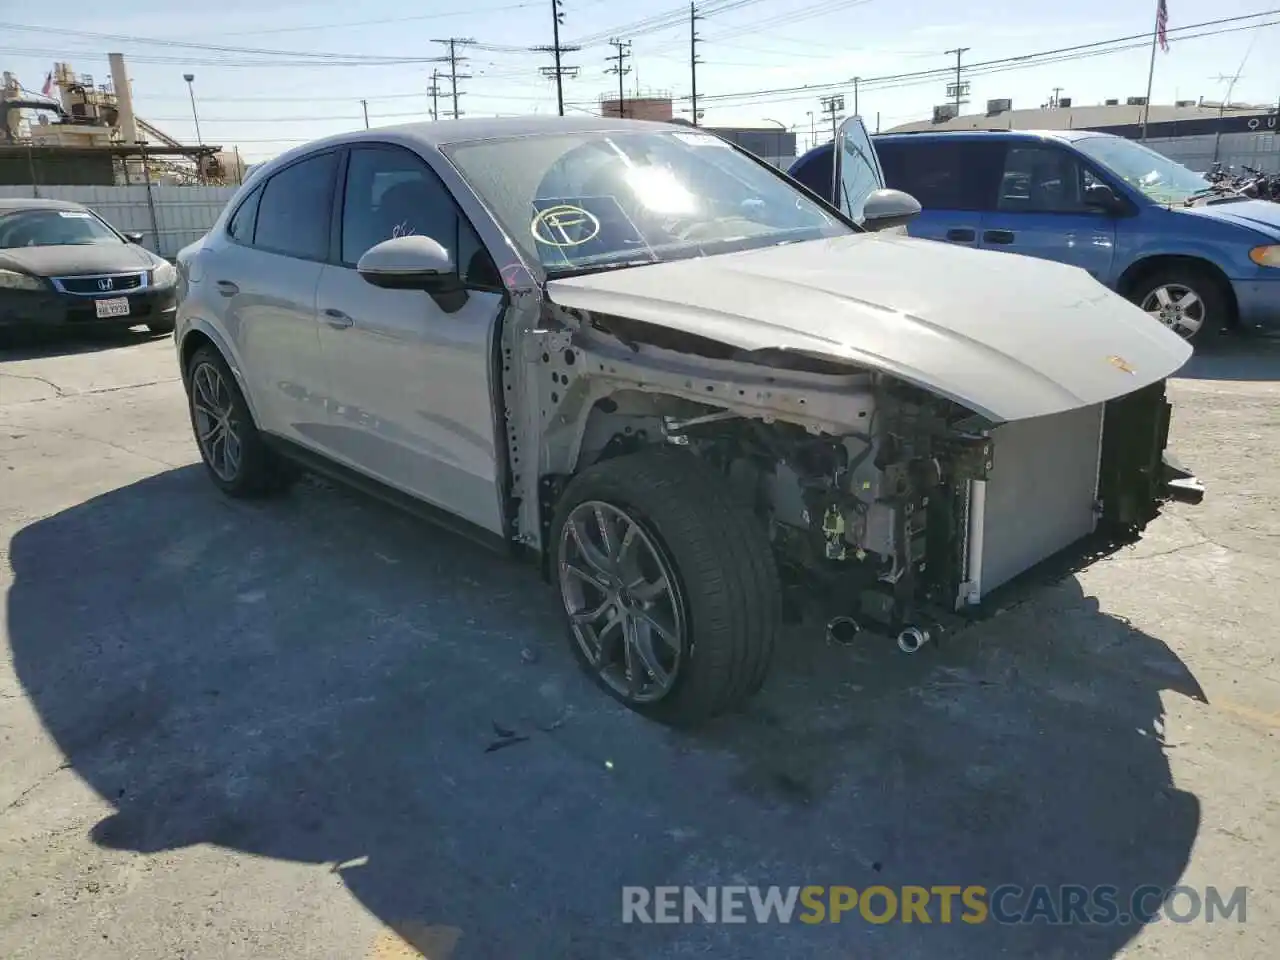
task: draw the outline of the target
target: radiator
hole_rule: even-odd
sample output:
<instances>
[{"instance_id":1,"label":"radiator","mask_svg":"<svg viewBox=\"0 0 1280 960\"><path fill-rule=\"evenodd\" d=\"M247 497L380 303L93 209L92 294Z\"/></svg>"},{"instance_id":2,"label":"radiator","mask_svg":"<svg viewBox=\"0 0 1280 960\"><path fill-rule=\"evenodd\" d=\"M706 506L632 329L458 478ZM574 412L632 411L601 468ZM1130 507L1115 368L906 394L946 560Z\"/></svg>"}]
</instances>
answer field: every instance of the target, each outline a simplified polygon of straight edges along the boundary
<instances>
[{"instance_id":1,"label":"radiator","mask_svg":"<svg viewBox=\"0 0 1280 960\"><path fill-rule=\"evenodd\" d=\"M1003 424L992 431L994 465L986 481L971 481L969 493L967 562L964 583L956 605L975 603L1016 576L1094 532L1097 524L1096 507L1104 407L1100 404L1053 415Z\"/></svg>"}]
</instances>

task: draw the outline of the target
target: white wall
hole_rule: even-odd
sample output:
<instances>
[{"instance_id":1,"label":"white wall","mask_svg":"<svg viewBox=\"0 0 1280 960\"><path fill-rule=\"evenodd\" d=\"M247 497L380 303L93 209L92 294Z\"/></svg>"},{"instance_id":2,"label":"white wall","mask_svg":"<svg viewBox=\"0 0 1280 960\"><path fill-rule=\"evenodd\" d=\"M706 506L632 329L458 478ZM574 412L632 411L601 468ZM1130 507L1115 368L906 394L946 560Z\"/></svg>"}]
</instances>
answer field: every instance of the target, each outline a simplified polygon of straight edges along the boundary
<instances>
[{"instance_id":1,"label":"white wall","mask_svg":"<svg viewBox=\"0 0 1280 960\"><path fill-rule=\"evenodd\" d=\"M122 232L136 232L144 234L144 245L163 256L172 257L184 246L199 238L213 225L227 201L234 195L238 187L172 186L153 185L150 189L154 215L148 202L146 186L0 186L0 198L31 198L67 200L85 204Z\"/></svg>"},{"instance_id":2,"label":"white wall","mask_svg":"<svg viewBox=\"0 0 1280 960\"><path fill-rule=\"evenodd\" d=\"M1208 134L1174 138L1150 138L1146 143L1150 148L1201 173L1210 169L1215 159L1226 167L1239 168L1246 165L1274 174L1280 172L1280 135L1272 133L1248 133Z\"/></svg>"}]
</instances>

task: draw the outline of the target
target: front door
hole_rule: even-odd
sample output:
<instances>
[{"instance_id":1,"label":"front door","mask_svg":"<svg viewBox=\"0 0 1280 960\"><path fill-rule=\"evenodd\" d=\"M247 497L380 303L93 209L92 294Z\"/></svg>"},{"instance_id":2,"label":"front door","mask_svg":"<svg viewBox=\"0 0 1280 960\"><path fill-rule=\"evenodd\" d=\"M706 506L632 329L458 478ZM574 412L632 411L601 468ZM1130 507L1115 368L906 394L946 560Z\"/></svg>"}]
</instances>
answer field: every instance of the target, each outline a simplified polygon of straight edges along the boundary
<instances>
[{"instance_id":1,"label":"front door","mask_svg":"<svg viewBox=\"0 0 1280 960\"><path fill-rule=\"evenodd\" d=\"M494 433L491 341L504 300L496 270L442 183L421 158L402 147L371 145L351 148L342 193L340 263L323 269L317 295L321 342L333 395L330 417L330 446L346 465L496 533L502 530L496 444L505 440ZM383 289L367 283L354 268L362 254L384 239L416 233L438 240L460 266L469 293L460 307L445 300L445 307L426 291Z\"/></svg>"},{"instance_id":2,"label":"front door","mask_svg":"<svg viewBox=\"0 0 1280 960\"><path fill-rule=\"evenodd\" d=\"M840 210L857 223L863 222L863 209L869 194L885 187L885 181L876 151L860 118L855 116L845 120L837 130L833 178L833 194Z\"/></svg>"},{"instance_id":3,"label":"front door","mask_svg":"<svg viewBox=\"0 0 1280 960\"><path fill-rule=\"evenodd\" d=\"M1009 143L994 211L985 214L979 243L986 249L1012 252L1079 266L1104 283L1109 281L1114 257L1116 221L1110 212L1085 204L1085 188L1097 182L1075 154L1057 143Z\"/></svg>"}]
</instances>

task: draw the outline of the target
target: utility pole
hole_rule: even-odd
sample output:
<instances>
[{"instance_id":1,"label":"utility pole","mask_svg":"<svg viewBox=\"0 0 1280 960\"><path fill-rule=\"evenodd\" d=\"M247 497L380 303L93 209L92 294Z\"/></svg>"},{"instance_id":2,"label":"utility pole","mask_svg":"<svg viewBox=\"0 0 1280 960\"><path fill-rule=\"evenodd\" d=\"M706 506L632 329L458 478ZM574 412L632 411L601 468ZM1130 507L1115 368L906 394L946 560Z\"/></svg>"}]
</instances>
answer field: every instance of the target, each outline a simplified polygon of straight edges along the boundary
<instances>
[{"instance_id":1,"label":"utility pole","mask_svg":"<svg viewBox=\"0 0 1280 960\"><path fill-rule=\"evenodd\" d=\"M624 64L631 56L631 42L612 39L607 42L615 48L617 52L605 59L615 62L615 66L611 67L604 72L608 74L618 74L618 118L625 118L624 93L624 78L626 74L630 73L632 68Z\"/></svg>"},{"instance_id":2,"label":"utility pole","mask_svg":"<svg viewBox=\"0 0 1280 960\"><path fill-rule=\"evenodd\" d=\"M959 117L961 105L963 102L962 97L964 93L964 89L961 78L962 72L961 57L971 48L965 47L945 51L946 55L955 54L956 58L956 75L954 87L954 97L956 112Z\"/></svg>"},{"instance_id":3,"label":"utility pole","mask_svg":"<svg viewBox=\"0 0 1280 960\"><path fill-rule=\"evenodd\" d=\"M557 96L558 112L559 116L564 116L563 78L567 76L571 78L577 77L580 69L576 66L563 66L561 54L578 51L582 48L578 46L561 45L559 27L564 24L563 0L550 0L553 16L553 45L533 47L534 51L552 53L554 57L554 66L539 68L543 76L555 79Z\"/></svg>"},{"instance_id":4,"label":"utility pole","mask_svg":"<svg viewBox=\"0 0 1280 960\"><path fill-rule=\"evenodd\" d=\"M845 105L843 94L820 98L822 112L830 117L832 131L833 143L838 133L838 124Z\"/></svg>"},{"instance_id":5,"label":"utility pole","mask_svg":"<svg viewBox=\"0 0 1280 960\"><path fill-rule=\"evenodd\" d=\"M1063 88L1059 87L1055 87L1053 90L1053 94L1050 101L1050 107L1057 108L1059 103L1059 96Z\"/></svg>"},{"instance_id":6,"label":"utility pole","mask_svg":"<svg viewBox=\"0 0 1280 960\"><path fill-rule=\"evenodd\" d=\"M431 118L434 122L439 119L438 109L439 83L439 69L434 69L432 75L432 83L428 90L431 97Z\"/></svg>"},{"instance_id":7,"label":"utility pole","mask_svg":"<svg viewBox=\"0 0 1280 960\"><path fill-rule=\"evenodd\" d=\"M852 81L853 82L854 96L854 107L853 114L855 117L860 115L859 112L859 89L860 77L854 77Z\"/></svg>"},{"instance_id":8,"label":"utility pole","mask_svg":"<svg viewBox=\"0 0 1280 960\"><path fill-rule=\"evenodd\" d=\"M363 99L361 101L364 118L364 125L366 130L369 129L369 120L367 106L367 100Z\"/></svg>"},{"instance_id":9,"label":"utility pole","mask_svg":"<svg viewBox=\"0 0 1280 960\"><path fill-rule=\"evenodd\" d=\"M704 18L697 13L695 2L690 1L690 48L692 124L696 127L698 123L697 76L696 66L701 62L697 53L697 45L700 39L697 33L696 26L697 21Z\"/></svg>"},{"instance_id":10,"label":"utility pole","mask_svg":"<svg viewBox=\"0 0 1280 960\"><path fill-rule=\"evenodd\" d=\"M469 58L458 53L456 48L476 43L475 39L453 38L432 41L448 46L449 52L446 58L450 65L449 76L451 83L451 95L453 107L452 114L453 119L457 119L462 115L459 109L459 97L458 80L471 79L471 75L458 73L458 65L467 62Z\"/></svg>"}]
</instances>

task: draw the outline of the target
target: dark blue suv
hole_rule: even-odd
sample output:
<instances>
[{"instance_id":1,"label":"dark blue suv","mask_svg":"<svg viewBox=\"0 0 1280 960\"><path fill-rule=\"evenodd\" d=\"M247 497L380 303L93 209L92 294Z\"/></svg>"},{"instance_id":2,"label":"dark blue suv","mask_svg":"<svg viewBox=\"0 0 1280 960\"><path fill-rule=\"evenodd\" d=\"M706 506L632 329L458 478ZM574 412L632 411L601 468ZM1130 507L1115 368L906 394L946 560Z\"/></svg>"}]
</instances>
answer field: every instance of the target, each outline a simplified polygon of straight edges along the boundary
<instances>
[{"instance_id":1,"label":"dark blue suv","mask_svg":"<svg viewBox=\"0 0 1280 960\"><path fill-rule=\"evenodd\" d=\"M872 139L884 186L913 195L923 208L907 229L912 236L1039 257L1077 265L1189 339L1202 344L1225 328L1280 325L1280 204L1231 195L1194 172L1132 140L1087 131L929 132L880 135ZM791 166L790 175L830 202L835 202L832 143L808 151Z\"/></svg>"}]
</instances>

